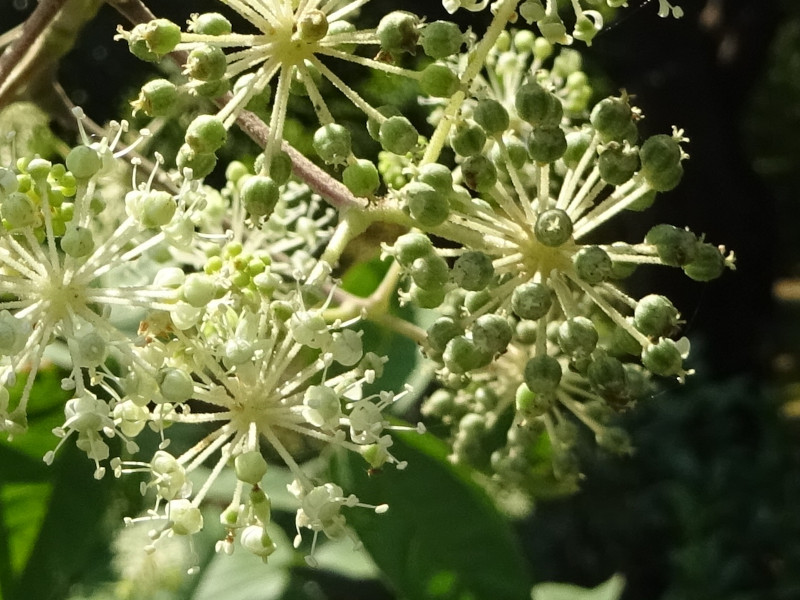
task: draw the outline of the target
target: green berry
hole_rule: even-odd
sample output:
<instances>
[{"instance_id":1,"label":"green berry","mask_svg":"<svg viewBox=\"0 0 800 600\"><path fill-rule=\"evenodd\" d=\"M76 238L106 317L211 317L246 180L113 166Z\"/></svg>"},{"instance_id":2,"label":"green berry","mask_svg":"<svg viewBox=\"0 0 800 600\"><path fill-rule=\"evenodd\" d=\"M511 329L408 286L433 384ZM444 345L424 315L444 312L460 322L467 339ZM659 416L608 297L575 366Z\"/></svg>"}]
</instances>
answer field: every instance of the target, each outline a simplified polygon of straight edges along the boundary
<instances>
[{"instance_id":1,"label":"green berry","mask_svg":"<svg viewBox=\"0 0 800 600\"><path fill-rule=\"evenodd\" d=\"M562 374L562 368L558 360L550 356L544 355L529 359L524 368L524 381L528 388L535 394L549 394L555 392L561 382Z\"/></svg>"},{"instance_id":2,"label":"green berry","mask_svg":"<svg viewBox=\"0 0 800 600\"><path fill-rule=\"evenodd\" d=\"M676 139L668 135L661 134L649 137L643 144L639 152L641 163L641 171L650 187L657 191L669 191L678 185L683 173L681 161L683 155L680 145Z\"/></svg>"},{"instance_id":3,"label":"green berry","mask_svg":"<svg viewBox=\"0 0 800 600\"><path fill-rule=\"evenodd\" d=\"M444 287L439 287L427 290L422 288L415 284L412 284L409 290L408 295L411 301L417 306L421 308L434 309L441 305L445 298L446 292Z\"/></svg>"},{"instance_id":4,"label":"green berry","mask_svg":"<svg viewBox=\"0 0 800 600\"><path fill-rule=\"evenodd\" d=\"M255 450L251 450L238 455L234 458L234 468L237 479L246 483L253 485L258 485L261 481L267 471L267 463L259 451Z\"/></svg>"},{"instance_id":5,"label":"green berry","mask_svg":"<svg viewBox=\"0 0 800 600\"><path fill-rule=\"evenodd\" d=\"M379 132L379 140L384 150L401 155L405 154L410 151L416 146L419 135L417 131L408 119L402 116L392 116L387 119L380 125Z\"/></svg>"},{"instance_id":6,"label":"green berry","mask_svg":"<svg viewBox=\"0 0 800 600\"><path fill-rule=\"evenodd\" d=\"M469 156L461 165L461 171L464 182L469 188L479 192L485 192L493 188L497 181L497 171L493 163L485 155Z\"/></svg>"},{"instance_id":7,"label":"green berry","mask_svg":"<svg viewBox=\"0 0 800 600\"><path fill-rule=\"evenodd\" d=\"M454 23L446 21L435 21L425 25L422 30L419 42L422 46L425 54L435 59L444 58L458 53L463 43L464 37L458 26Z\"/></svg>"},{"instance_id":8,"label":"green berry","mask_svg":"<svg viewBox=\"0 0 800 600\"><path fill-rule=\"evenodd\" d=\"M417 177L418 181L427 184L434 188L438 193L449 194L453 191L453 179L451 170L447 166L437 163L428 163L420 167Z\"/></svg>"},{"instance_id":9,"label":"green berry","mask_svg":"<svg viewBox=\"0 0 800 600\"><path fill-rule=\"evenodd\" d=\"M481 153L486 141L486 134L482 127L475 122L470 120L466 120L459 123L453 130L450 137L450 144L452 148L458 155L465 156L474 156Z\"/></svg>"},{"instance_id":10,"label":"green berry","mask_svg":"<svg viewBox=\"0 0 800 600\"><path fill-rule=\"evenodd\" d=\"M176 164L182 173L186 169L192 169L192 174L191 178L196 180L204 177L211 173L216 165L217 159L215 153L205 153L197 152L187 144L183 144L179 150L176 159Z\"/></svg>"},{"instance_id":11,"label":"green berry","mask_svg":"<svg viewBox=\"0 0 800 600\"><path fill-rule=\"evenodd\" d=\"M617 186L625 183L631 179L636 171L639 167L639 157L637 152L612 141L598 157L597 165L601 178L608 184Z\"/></svg>"},{"instance_id":12,"label":"green berry","mask_svg":"<svg viewBox=\"0 0 800 600\"><path fill-rule=\"evenodd\" d=\"M720 250L711 244L703 243L698 245L696 254L691 262L683 266L684 272L692 279L696 281L706 282L718 278L724 270L725 266L725 259Z\"/></svg>"},{"instance_id":13,"label":"green berry","mask_svg":"<svg viewBox=\"0 0 800 600\"><path fill-rule=\"evenodd\" d=\"M216 285L211 277L203 273L192 273L187 275L181 287L182 296L185 301L192 306L198 308L204 307L216 297Z\"/></svg>"},{"instance_id":14,"label":"green berry","mask_svg":"<svg viewBox=\"0 0 800 600\"><path fill-rule=\"evenodd\" d=\"M422 70L419 81L420 88L423 93L432 97L446 98L451 96L458 91L460 84L458 76L449 65L437 62L433 62Z\"/></svg>"},{"instance_id":15,"label":"green berry","mask_svg":"<svg viewBox=\"0 0 800 600\"><path fill-rule=\"evenodd\" d=\"M318 9L307 10L296 23L297 33L300 39L307 43L319 41L325 37L329 28L328 20L324 12Z\"/></svg>"},{"instance_id":16,"label":"green berry","mask_svg":"<svg viewBox=\"0 0 800 600\"><path fill-rule=\"evenodd\" d=\"M351 138L349 130L339 124L331 123L320 128L314 133L313 140L313 144L314 148L322 159L329 164L344 164L351 151Z\"/></svg>"},{"instance_id":17,"label":"green berry","mask_svg":"<svg viewBox=\"0 0 800 600\"><path fill-rule=\"evenodd\" d=\"M451 213L447 197L438 192L431 186L418 181L412 181L404 186L401 190L401 194L405 199L412 217L423 227L434 227L443 223Z\"/></svg>"},{"instance_id":18,"label":"green berry","mask_svg":"<svg viewBox=\"0 0 800 600\"><path fill-rule=\"evenodd\" d=\"M681 352L674 340L667 338L662 338L656 343L649 346L643 350L641 358L643 366L656 375L665 376L680 375L683 371L682 363L683 359Z\"/></svg>"},{"instance_id":19,"label":"green berry","mask_svg":"<svg viewBox=\"0 0 800 600\"><path fill-rule=\"evenodd\" d=\"M479 101L473 112L473 119L490 135L495 135L501 133L509 128L510 121L508 113L504 106L496 100L492 99L484 99Z\"/></svg>"},{"instance_id":20,"label":"green berry","mask_svg":"<svg viewBox=\"0 0 800 600\"><path fill-rule=\"evenodd\" d=\"M240 195L243 206L250 216L254 218L266 217L272 213L279 199L280 194L278 185L271 177L257 175L247 178L241 188Z\"/></svg>"},{"instance_id":21,"label":"green berry","mask_svg":"<svg viewBox=\"0 0 800 600\"><path fill-rule=\"evenodd\" d=\"M279 186L287 182L291 176L293 164L289 155L281 149L272 156L269 169L269 175Z\"/></svg>"},{"instance_id":22,"label":"green berry","mask_svg":"<svg viewBox=\"0 0 800 600\"><path fill-rule=\"evenodd\" d=\"M175 48L180 41L181 32L179 27L174 23L166 19L156 19L144 25L144 31L143 36L147 44L149 50L155 54L161 56L170 52Z\"/></svg>"},{"instance_id":23,"label":"green berry","mask_svg":"<svg viewBox=\"0 0 800 600\"><path fill-rule=\"evenodd\" d=\"M392 54L399 54L405 52L414 54L419 36L417 28L419 21L416 15L403 11L394 11L384 16L379 23L376 31L382 51Z\"/></svg>"},{"instance_id":24,"label":"green berry","mask_svg":"<svg viewBox=\"0 0 800 600\"><path fill-rule=\"evenodd\" d=\"M427 290L435 290L443 287L447 281L449 274L449 268L444 258L434 253L426 256L415 259L409 268L409 272L415 284L421 288Z\"/></svg>"},{"instance_id":25,"label":"green berry","mask_svg":"<svg viewBox=\"0 0 800 600\"><path fill-rule=\"evenodd\" d=\"M367 131L371 138L377 141L380 141L380 128L382 123L370 116L367 121ZM402 116L400 111L395 105L384 105L377 108L378 113L382 115L388 119L388 118L396 116Z\"/></svg>"},{"instance_id":26,"label":"green berry","mask_svg":"<svg viewBox=\"0 0 800 600\"><path fill-rule=\"evenodd\" d=\"M464 334L464 330L452 317L440 317L427 329L428 342L433 350L443 352L448 342L455 337Z\"/></svg>"},{"instance_id":27,"label":"green berry","mask_svg":"<svg viewBox=\"0 0 800 600\"><path fill-rule=\"evenodd\" d=\"M528 151L531 159L541 164L551 163L554 162L563 156L567 148L567 143L565 134L561 128L557 126L539 126L534 128L528 140Z\"/></svg>"},{"instance_id":28,"label":"green berry","mask_svg":"<svg viewBox=\"0 0 800 600\"><path fill-rule=\"evenodd\" d=\"M459 256L454 263L452 271L452 277L455 284L464 289L470 291L479 291L485 289L491 281L494 275L494 269L491 258L483 252L477 251L467 251Z\"/></svg>"},{"instance_id":29,"label":"green berry","mask_svg":"<svg viewBox=\"0 0 800 600\"><path fill-rule=\"evenodd\" d=\"M660 295L652 294L643 298L638 302L634 312L634 326L644 335L654 338L672 335L679 322L679 312L668 298Z\"/></svg>"},{"instance_id":30,"label":"green berry","mask_svg":"<svg viewBox=\"0 0 800 600\"><path fill-rule=\"evenodd\" d=\"M537 240L545 246L554 247L560 246L566 242L571 238L573 230L573 223L566 211L559 209L548 209L538 215L534 228L534 233Z\"/></svg>"},{"instance_id":31,"label":"green berry","mask_svg":"<svg viewBox=\"0 0 800 600\"><path fill-rule=\"evenodd\" d=\"M380 183L379 173L376 166L371 161L363 159L358 159L355 163L349 164L344 170L342 174L342 179L346 187L356 196L368 196L372 194L377 190Z\"/></svg>"},{"instance_id":32,"label":"green berry","mask_svg":"<svg viewBox=\"0 0 800 600\"><path fill-rule=\"evenodd\" d=\"M209 115L200 115L193 120L187 128L185 135L185 141L196 153L213 153L224 145L227 139L227 132L225 127L221 120L215 116Z\"/></svg>"},{"instance_id":33,"label":"green berry","mask_svg":"<svg viewBox=\"0 0 800 600\"><path fill-rule=\"evenodd\" d=\"M459 374L468 372L481 366L487 363L487 357L490 362L491 356L477 348L473 341L462 335L458 335L453 338L447 343L442 357L444 364L451 372Z\"/></svg>"},{"instance_id":34,"label":"green berry","mask_svg":"<svg viewBox=\"0 0 800 600\"><path fill-rule=\"evenodd\" d=\"M633 116L630 106L626 98L615 98L611 97L603 100L596 104L590 115L590 121L592 125L604 140L621 140L627 131Z\"/></svg>"},{"instance_id":35,"label":"green berry","mask_svg":"<svg viewBox=\"0 0 800 600\"><path fill-rule=\"evenodd\" d=\"M189 374L182 370L175 368L164 368L158 375L159 387L162 395L167 402L176 403L182 403L192 398L194 394L194 384Z\"/></svg>"},{"instance_id":36,"label":"green berry","mask_svg":"<svg viewBox=\"0 0 800 600\"><path fill-rule=\"evenodd\" d=\"M493 355L505 351L512 338L512 329L506 318L496 314L484 314L477 318L471 329L473 341L478 349L482 351Z\"/></svg>"},{"instance_id":37,"label":"green berry","mask_svg":"<svg viewBox=\"0 0 800 600\"><path fill-rule=\"evenodd\" d=\"M177 207L176 199L172 195L167 192L159 190L151 190L141 196L139 206L140 212L139 220L142 226L149 228L159 228L168 224L174 215Z\"/></svg>"},{"instance_id":38,"label":"green berry","mask_svg":"<svg viewBox=\"0 0 800 600\"><path fill-rule=\"evenodd\" d=\"M606 252L601 248L597 246L585 246L578 251L573 258L573 263L577 274L582 280L591 285L599 284L609 278L612 272L612 261Z\"/></svg>"},{"instance_id":39,"label":"green berry","mask_svg":"<svg viewBox=\"0 0 800 600\"><path fill-rule=\"evenodd\" d=\"M429 238L424 234L412 232L399 236L395 242L393 248L395 257L399 264L405 267L410 266L414 260L427 256L434 253L433 246Z\"/></svg>"},{"instance_id":40,"label":"green berry","mask_svg":"<svg viewBox=\"0 0 800 600\"><path fill-rule=\"evenodd\" d=\"M32 201L26 194L19 192L10 193L0 204L0 213L4 219L12 229L33 226L39 223L40 217Z\"/></svg>"},{"instance_id":41,"label":"green berry","mask_svg":"<svg viewBox=\"0 0 800 600\"><path fill-rule=\"evenodd\" d=\"M591 320L585 317L580 316L568 319L560 324L558 330L558 343L563 352L569 356L579 358L589 356L594 350L599 339L599 335L596 328Z\"/></svg>"},{"instance_id":42,"label":"green berry","mask_svg":"<svg viewBox=\"0 0 800 600\"><path fill-rule=\"evenodd\" d=\"M194 49L189 53L184 69L184 73L191 78L201 81L214 81L222 79L227 68L227 60L223 51L219 47L208 45L203 45Z\"/></svg>"},{"instance_id":43,"label":"green berry","mask_svg":"<svg viewBox=\"0 0 800 600\"><path fill-rule=\"evenodd\" d=\"M148 116L152 117L165 116L170 114L178 98L178 91L176 86L171 82L165 79L156 79L148 82L141 89L138 98L131 103L134 109L134 114L138 111L142 111Z\"/></svg>"},{"instance_id":44,"label":"green berry","mask_svg":"<svg viewBox=\"0 0 800 600\"><path fill-rule=\"evenodd\" d=\"M617 398L625 395L627 384L626 372L622 364L618 359L604 355L597 358L591 362L587 369L586 375L593 388L600 392L604 397L608 396Z\"/></svg>"},{"instance_id":45,"label":"green berry","mask_svg":"<svg viewBox=\"0 0 800 600\"><path fill-rule=\"evenodd\" d=\"M83 227L68 227L60 242L61 248L66 254L75 258L80 258L88 255L94 250L94 239L91 230Z\"/></svg>"},{"instance_id":46,"label":"green berry","mask_svg":"<svg viewBox=\"0 0 800 600\"><path fill-rule=\"evenodd\" d=\"M86 146L78 146L69 151L65 161L66 168L78 179L88 179L100 170L102 166L102 161L96 150Z\"/></svg>"},{"instance_id":47,"label":"green berry","mask_svg":"<svg viewBox=\"0 0 800 600\"><path fill-rule=\"evenodd\" d=\"M666 224L662 224L652 227L645 237L645 243L655 245L659 257L664 264L670 266L683 266L694 260L700 245L696 237L692 232Z\"/></svg>"},{"instance_id":48,"label":"green berry","mask_svg":"<svg viewBox=\"0 0 800 600\"><path fill-rule=\"evenodd\" d=\"M232 26L229 20L219 13L204 13L195 16L190 22L189 29L197 34L218 36L232 33Z\"/></svg>"},{"instance_id":49,"label":"green berry","mask_svg":"<svg viewBox=\"0 0 800 600\"><path fill-rule=\"evenodd\" d=\"M543 283L529 282L516 287L512 293L511 300L511 307L513 312L520 318L525 319L537 320L547 314L552 305L552 290Z\"/></svg>"},{"instance_id":50,"label":"green berry","mask_svg":"<svg viewBox=\"0 0 800 600\"><path fill-rule=\"evenodd\" d=\"M521 86L518 90L515 97L515 108L520 118L534 126L547 126L552 127L560 124L563 114L563 108L560 100L537 83L530 82Z\"/></svg>"}]
</instances>

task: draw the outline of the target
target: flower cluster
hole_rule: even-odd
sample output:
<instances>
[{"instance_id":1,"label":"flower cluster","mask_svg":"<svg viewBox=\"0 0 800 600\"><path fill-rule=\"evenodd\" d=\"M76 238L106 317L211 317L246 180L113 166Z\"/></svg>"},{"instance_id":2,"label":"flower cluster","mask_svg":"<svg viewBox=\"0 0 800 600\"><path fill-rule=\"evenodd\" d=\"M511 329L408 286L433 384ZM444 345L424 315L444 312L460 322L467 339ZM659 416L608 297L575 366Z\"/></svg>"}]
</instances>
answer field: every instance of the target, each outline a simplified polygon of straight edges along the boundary
<instances>
[{"instance_id":1,"label":"flower cluster","mask_svg":"<svg viewBox=\"0 0 800 600\"><path fill-rule=\"evenodd\" d=\"M147 130L131 136L125 123L112 124L110 135L92 140L83 130L83 113L76 111L83 138L61 164L29 156L0 168L0 431L24 433L28 400L47 347L61 343L71 362L62 386L72 391L56 449L71 437L93 462L98 479L109 463L115 474L143 474L142 493L155 496L151 510L129 523L158 523L148 532L152 545L164 537L195 534L204 526L200 505L227 468L237 480L221 519L226 532L216 550L229 554L238 545L265 560L273 553L271 502L263 487L270 459L285 464L295 479L288 489L297 501L295 547L306 529L313 533L307 561L312 564L319 533L333 539L348 535L346 510L357 506L383 513L387 505L370 505L305 466L302 457L335 447L363 456L366 469L406 465L393 455L390 430L426 427L391 425L386 413L407 391L374 390L387 362L366 344L358 324L365 318L413 338L436 368L441 387L422 402L422 417L443 426L453 461L473 466L497 494L529 493L540 480L543 454L547 472L571 487L580 475L573 453L577 422L588 428L603 448L626 453L631 446L610 418L648 393L651 375L684 379L689 341L678 337L680 313L664 295L632 298L618 286L641 264L680 267L692 280L709 281L734 265L733 255L680 226L657 225L639 242L607 242L602 226L624 212L642 210L681 181L688 140L681 129L641 138L642 113L625 93L591 104L593 92L576 50L553 47L571 41L553 2L501 0L492 3L493 21L480 41L449 21L428 22L406 11L389 12L371 29L360 29L355 20L366 0L222 0L255 30L238 34L222 13L192 14L186 30L161 18L119 32L135 55L150 62L181 51L184 81L155 80L145 84L132 107L150 117L169 118L182 91L218 100L219 107L191 119L172 170L159 155L147 174L142 159L133 158L132 183L119 194L115 168L149 139ZM370 297L357 297L343 290L333 274L349 243L375 223L399 225L408 231L381 247L394 261ZM429 138L394 105L373 106L327 64L340 61L396 76L416 87L428 112ZM202 181L215 170L230 129L239 120L257 124L264 151L250 164L234 161L224 167L226 184L218 191ZM320 124L308 137L316 158L338 174L325 172L282 140L290 102L306 96ZM365 130L383 149L378 162L355 156L350 130L336 120L323 84L342 95L365 117ZM602 25L602 16L574 0L575 38L590 42ZM427 331L390 313L400 283L399 301L436 312ZM25 370L30 372L20 399L12 405L7 388ZM188 449L172 443L171 427L196 432ZM158 451L140 458L137 439L157 435ZM489 2L444 1L446 9L482 10ZM506 29L521 16L543 35ZM210 464L210 472L199 486L195 475ZM112 459L113 437L126 443ZM680 11L662 0L661 13Z\"/></svg>"}]
</instances>

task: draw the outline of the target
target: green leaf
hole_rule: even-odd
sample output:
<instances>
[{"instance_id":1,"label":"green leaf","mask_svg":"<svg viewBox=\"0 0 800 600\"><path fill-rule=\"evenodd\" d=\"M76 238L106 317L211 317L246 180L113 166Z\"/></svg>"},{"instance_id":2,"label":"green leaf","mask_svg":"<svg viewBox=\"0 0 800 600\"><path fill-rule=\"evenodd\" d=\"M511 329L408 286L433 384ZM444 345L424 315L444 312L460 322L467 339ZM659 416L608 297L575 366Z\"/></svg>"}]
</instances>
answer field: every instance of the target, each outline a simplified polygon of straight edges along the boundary
<instances>
[{"instance_id":1,"label":"green leaf","mask_svg":"<svg viewBox=\"0 0 800 600\"><path fill-rule=\"evenodd\" d=\"M335 477L347 492L353 492L364 502L389 504L389 511L381 516L364 509L353 509L347 512L348 522L356 531L375 562L401 596L410 600L492 600L498 598L523 598L528 596L531 585L525 564L508 523L485 494L468 476L447 461L447 449L443 443L429 435L397 433L391 450L399 460L408 460L407 472L388 469L372 476L367 475L365 462L351 452L334 463Z\"/></svg>"},{"instance_id":2,"label":"green leaf","mask_svg":"<svg viewBox=\"0 0 800 600\"><path fill-rule=\"evenodd\" d=\"M619 600L624 589L625 581L623 575L615 574L607 581L594 588L590 589L568 584L546 582L536 585L531 592L531 600Z\"/></svg>"}]
</instances>

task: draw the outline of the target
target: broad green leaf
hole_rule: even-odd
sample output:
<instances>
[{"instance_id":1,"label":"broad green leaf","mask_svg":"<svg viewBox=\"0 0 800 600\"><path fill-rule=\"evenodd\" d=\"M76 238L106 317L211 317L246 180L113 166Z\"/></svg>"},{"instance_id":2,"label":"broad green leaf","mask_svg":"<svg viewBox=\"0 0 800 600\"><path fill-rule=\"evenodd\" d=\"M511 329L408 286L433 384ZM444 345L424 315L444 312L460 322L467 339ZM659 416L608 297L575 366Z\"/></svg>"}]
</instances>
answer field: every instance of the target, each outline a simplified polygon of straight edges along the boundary
<instances>
[{"instance_id":1,"label":"broad green leaf","mask_svg":"<svg viewBox=\"0 0 800 600\"><path fill-rule=\"evenodd\" d=\"M546 582L534 586L531 595L532 600L619 600L624 589L625 581L623 576L615 574L610 579L594 588L590 589L568 584Z\"/></svg>"},{"instance_id":2,"label":"broad green leaf","mask_svg":"<svg viewBox=\"0 0 800 600\"><path fill-rule=\"evenodd\" d=\"M377 504L389 503L389 511L381 515L357 507L347 512L348 522L356 531L375 562L401 596L410 600L487 600L528 597L531 585L525 565L508 523L481 489L462 472L448 462L446 446L431 436L408 433L395 435L392 450L398 459L408 461L407 471L399 471L389 468L378 474L368 475L362 459L350 453L334 464L337 478L347 492L353 492L364 502Z\"/></svg>"}]
</instances>

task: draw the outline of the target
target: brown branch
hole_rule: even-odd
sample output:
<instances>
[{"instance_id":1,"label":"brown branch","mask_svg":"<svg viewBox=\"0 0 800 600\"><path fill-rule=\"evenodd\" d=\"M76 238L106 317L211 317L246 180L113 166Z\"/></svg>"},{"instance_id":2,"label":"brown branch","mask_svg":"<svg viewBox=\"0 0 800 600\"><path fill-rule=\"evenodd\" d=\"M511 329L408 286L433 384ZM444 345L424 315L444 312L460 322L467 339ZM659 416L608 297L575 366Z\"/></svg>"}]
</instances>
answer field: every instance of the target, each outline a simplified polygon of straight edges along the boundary
<instances>
[{"instance_id":1,"label":"brown branch","mask_svg":"<svg viewBox=\"0 0 800 600\"><path fill-rule=\"evenodd\" d=\"M281 140L281 149L288 154L292 162L292 170L295 175L330 204L338 209L353 207L365 208L368 204L368 199L354 196L348 188L304 156L286 141ZM256 144L264 148L269 137L269 128L258 116L248 110L242 110L238 115L236 123ZM105 0L133 25L147 22L157 17L139 0ZM180 67L184 64L187 56L185 52L177 51L169 55ZM221 108L231 100L232 94L228 93L216 101Z\"/></svg>"},{"instance_id":2,"label":"brown branch","mask_svg":"<svg viewBox=\"0 0 800 600\"><path fill-rule=\"evenodd\" d=\"M27 52L34 46L37 39L54 19L67 0L41 0L35 9L24 23L21 34L6 50L0 57L0 97L7 94L8 90L2 89L12 84L11 74L15 67L20 63Z\"/></svg>"}]
</instances>

